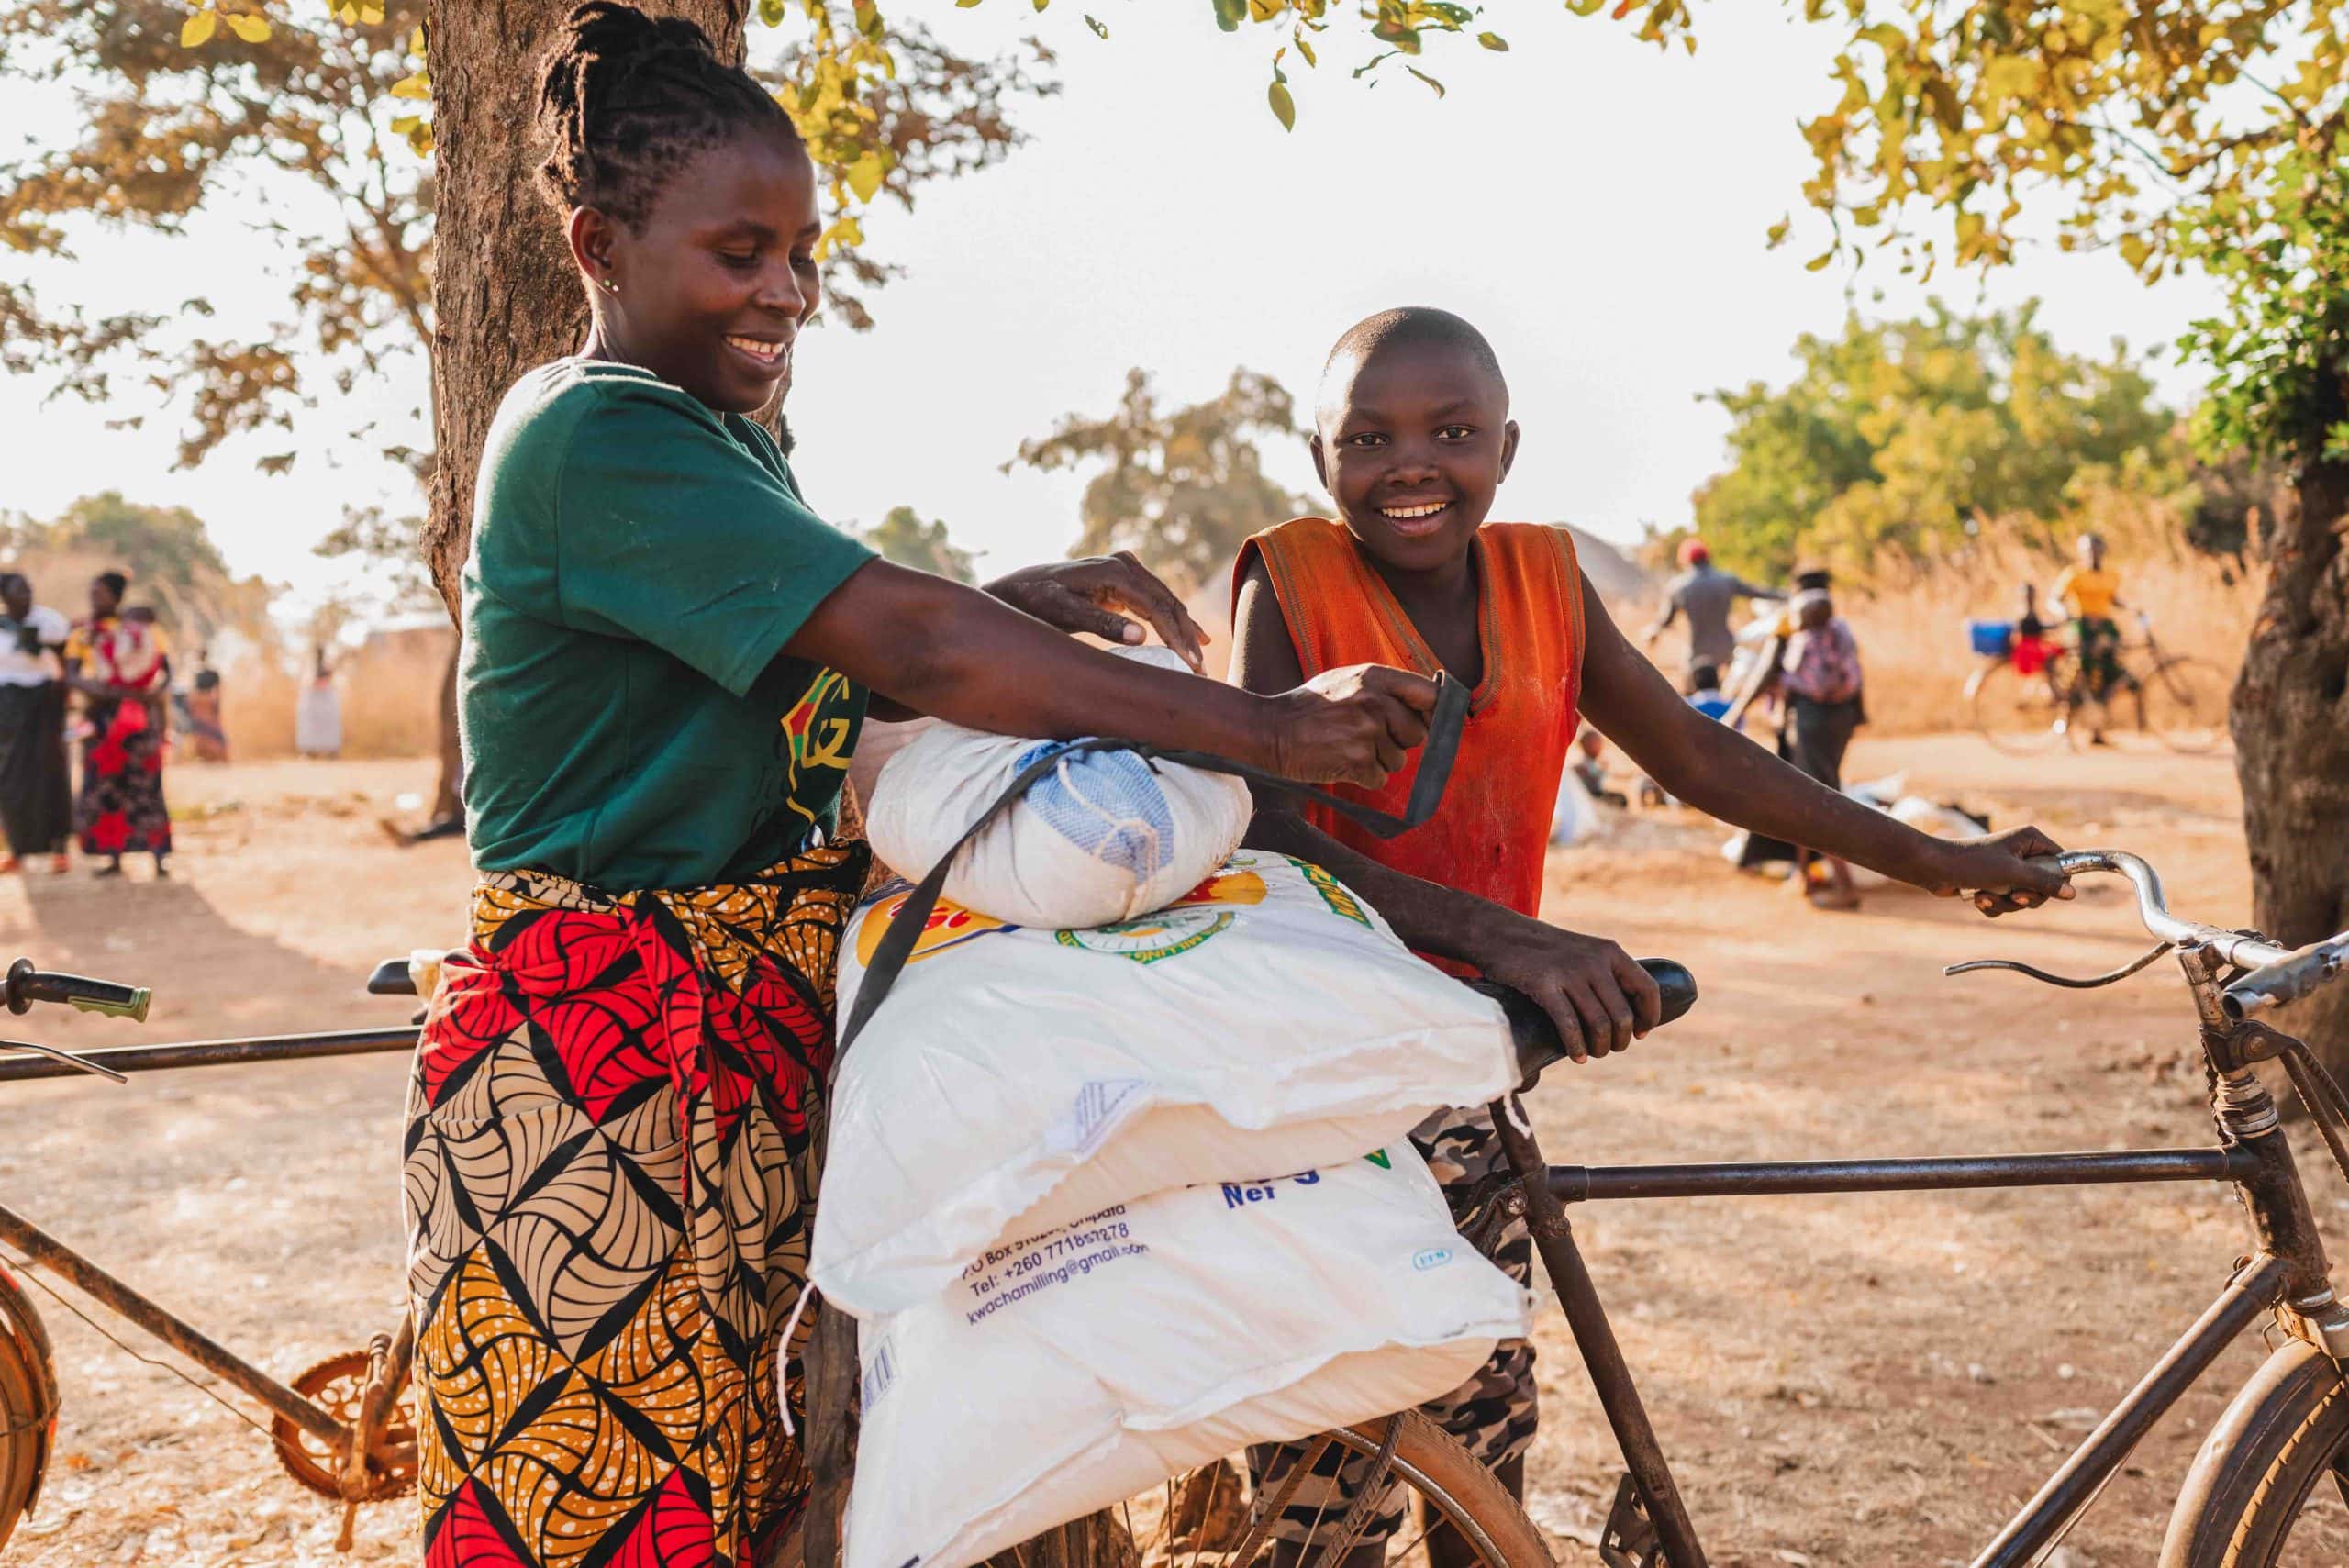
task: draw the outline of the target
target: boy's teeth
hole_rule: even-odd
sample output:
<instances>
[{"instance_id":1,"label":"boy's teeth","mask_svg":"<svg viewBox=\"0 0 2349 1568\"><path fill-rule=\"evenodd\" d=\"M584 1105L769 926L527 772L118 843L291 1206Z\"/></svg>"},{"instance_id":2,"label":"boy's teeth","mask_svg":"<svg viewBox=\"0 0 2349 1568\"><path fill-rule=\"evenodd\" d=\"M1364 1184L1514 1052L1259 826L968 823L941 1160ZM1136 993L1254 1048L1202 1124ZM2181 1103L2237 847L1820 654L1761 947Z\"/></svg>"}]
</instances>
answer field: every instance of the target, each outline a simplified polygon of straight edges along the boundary
<instances>
[{"instance_id":1,"label":"boy's teeth","mask_svg":"<svg viewBox=\"0 0 2349 1568\"><path fill-rule=\"evenodd\" d=\"M782 347L779 342L770 342L744 337L729 336L726 339L729 344L761 359L771 360L779 356Z\"/></svg>"},{"instance_id":2,"label":"boy's teeth","mask_svg":"<svg viewBox=\"0 0 2349 1568\"><path fill-rule=\"evenodd\" d=\"M1436 503L1413 506L1383 508L1383 514L1396 520L1408 520L1433 515L1444 509L1446 503Z\"/></svg>"}]
</instances>

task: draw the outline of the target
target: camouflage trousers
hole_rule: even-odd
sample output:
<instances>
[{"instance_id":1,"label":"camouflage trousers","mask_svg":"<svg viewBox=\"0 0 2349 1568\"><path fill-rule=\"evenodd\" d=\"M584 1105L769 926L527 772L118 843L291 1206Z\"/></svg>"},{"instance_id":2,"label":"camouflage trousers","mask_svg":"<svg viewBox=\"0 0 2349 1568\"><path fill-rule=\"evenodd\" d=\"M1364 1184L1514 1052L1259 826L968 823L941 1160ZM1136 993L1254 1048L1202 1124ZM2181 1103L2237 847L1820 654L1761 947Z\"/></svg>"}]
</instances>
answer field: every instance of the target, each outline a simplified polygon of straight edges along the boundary
<instances>
[{"instance_id":1,"label":"camouflage trousers","mask_svg":"<svg viewBox=\"0 0 2349 1568\"><path fill-rule=\"evenodd\" d=\"M1490 1470L1527 1451L1536 1432L1538 1414L1533 1347L1527 1340L1501 1342L1483 1367L1459 1387L1420 1409ZM1411 1131L1411 1140L1454 1206L1482 1179L1508 1166L1488 1110L1447 1110L1429 1118ZM1333 1540L1362 1489L1372 1462L1333 1445L1326 1449L1295 1492L1273 1529L1274 1539L1295 1544ZM1251 1476L1258 1496L1278 1491L1309 1450L1304 1445L1258 1445L1248 1453ZM1530 1234L1521 1218L1504 1230L1491 1254L1494 1262L1520 1284L1531 1285L1532 1251ZM1386 1540L1401 1527L1408 1496L1400 1482L1390 1482L1361 1539L1364 1543Z\"/></svg>"}]
</instances>

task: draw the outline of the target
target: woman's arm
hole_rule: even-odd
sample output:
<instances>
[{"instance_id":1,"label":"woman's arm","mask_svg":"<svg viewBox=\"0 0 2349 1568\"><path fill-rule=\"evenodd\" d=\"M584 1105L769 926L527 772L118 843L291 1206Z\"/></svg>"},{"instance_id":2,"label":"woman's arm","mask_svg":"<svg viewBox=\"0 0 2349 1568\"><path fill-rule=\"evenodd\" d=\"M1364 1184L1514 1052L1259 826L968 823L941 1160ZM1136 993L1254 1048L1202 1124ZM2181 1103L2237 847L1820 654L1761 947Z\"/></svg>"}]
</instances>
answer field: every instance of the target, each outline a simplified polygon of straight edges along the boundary
<instances>
[{"instance_id":1,"label":"woman's arm","mask_svg":"<svg viewBox=\"0 0 2349 1568\"><path fill-rule=\"evenodd\" d=\"M1287 795L1256 790L1255 814L1245 840L1251 846L1297 856L1322 866L1375 906L1405 942L1416 951L1475 965L1486 977L1525 992L1550 1014L1575 1061L1623 1049L1657 1021L1659 1000L1653 982L1619 945L1608 940L1563 930L1475 895L1390 869L1340 843L1305 820ZM1261 560L1251 563L1236 603L1232 680L1248 690L1266 694L1288 689L1303 680L1301 667Z\"/></svg>"},{"instance_id":2,"label":"woman's arm","mask_svg":"<svg viewBox=\"0 0 2349 1568\"><path fill-rule=\"evenodd\" d=\"M1305 782L1339 780L1375 788L1424 739L1436 686L1425 677L1371 665L1334 672L1279 695L1261 696L1182 672L1130 662L1085 645L976 591L930 574L873 560L826 597L785 646L785 654L822 662L909 708L976 729L1054 740L1107 734L1164 746L1203 751Z\"/></svg>"},{"instance_id":3,"label":"woman's arm","mask_svg":"<svg viewBox=\"0 0 2349 1568\"><path fill-rule=\"evenodd\" d=\"M1116 644L1138 647L1155 629L1162 642L1197 670L1203 663L1202 645L1211 639L1172 591L1129 550L1112 555L1042 563L1019 570L983 586L985 594L1063 632L1091 634ZM926 717L902 701L875 695L868 711L883 722L904 722Z\"/></svg>"},{"instance_id":4,"label":"woman's arm","mask_svg":"<svg viewBox=\"0 0 2349 1568\"><path fill-rule=\"evenodd\" d=\"M2051 896L2070 896L2065 879L2025 862L2024 857L2054 852L2054 844L2031 827L1979 840L1948 840L1930 837L1811 779L1724 724L1710 720L1677 698L1663 676L1628 644L1586 582L1583 590L1587 639L1583 673L1583 713L1668 794L1723 821L1860 864L1943 895L1970 890L1986 915L2034 906Z\"/></svg>"}]
</instances>

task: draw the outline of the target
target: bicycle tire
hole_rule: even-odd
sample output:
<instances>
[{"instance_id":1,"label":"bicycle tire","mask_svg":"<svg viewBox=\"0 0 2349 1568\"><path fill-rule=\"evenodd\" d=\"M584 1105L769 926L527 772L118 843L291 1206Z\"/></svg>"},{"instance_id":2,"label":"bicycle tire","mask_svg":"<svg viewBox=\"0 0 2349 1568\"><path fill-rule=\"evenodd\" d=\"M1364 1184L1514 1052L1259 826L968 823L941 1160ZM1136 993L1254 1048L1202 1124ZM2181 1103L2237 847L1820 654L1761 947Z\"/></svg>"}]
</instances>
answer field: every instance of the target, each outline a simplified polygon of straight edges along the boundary
<instances>
[{"instance_id":1,"label":"bicycle tire","mask_svg":"<svg viewBox=\"0 0 2349 1568\"><path fill-rule=\"evenodd\" d=\"M2067 740L2067 734L2054 728L2057 720L2066 716L2065 704L2031 695L2011 663L2004 662L1979 666L1965 685L1972 727L1991 747L2009 756L2041 755Z\"/></svg>"},{"instance_id":2,"label":"bicycle tire","mask_svg":"<svg viewBox=\"0 0 2349 1568\"><path fill-rule=\"evenodd\" d=\"M1423 1527L1448 1522L1471 1544L1484 1568L1555 1568L1544 1537L1497 1477L1455 1440L1421 1412L1410 1411L1328 1433L1339 1445L1368 1459L1378 1454L1392 1423L1398 1423L1392 1462L1396 1477L1421 1501ZM1236 1551L1208 1546L1179 1547L1170 1540L1148 1545L1139 1539L1135 1544L1144 1560L1174 1568L1210 1564L1215 1568L1264 1568L1273 1561L1269 1540L1258 1547L1249 1562L1241 1562ZM1412 1529L1408 1508L1403 1556L1388 1555L1389 1562L1424 1562L1424 1554L1410 1554L1426 1529ZM1171 1489L1178 1489L1185 1478L1178 1478ZM1125 1518L1131 1529L1130 1505Z\"/></svg>"},{"instance_id":3,"label":"bicycle tire","mask_svg":"<svg viewBox=\"0 0 2349 1568\"><path fill-rule=\"evenodd\" d=\"M4 1551L16 1528L37 1501L50 1449L58 1399L47 1334L31 1305L5 1269L0 1269L0 1551Z\"/></svg>"},{"instance_id":4,"label":"bicycle tire","mask_svg":"<svg viewBox=\"0 0 2349 1568\"><path fill-rule=\"evenodd\" d=\"M2232 683L2223 671L2211 662L2189 656L2166 656L2159 661L2139 679L2146 706L2147 728L2165 748L2180 754L2199 754L2214 749L2228 734L2228 711Z\"/></svg>"},{"instance_id":5,"label":"bicycle tire","mask_svg":"<svg viewBox=\"0 0 2349 1568\"><path fill-rule=\"evenodd\" d=\"M2199 1449L2172 1516L2160 1568L2279 1568L2340 1559L2284 1555L2294 1528L2321 1482L2349 1461L2349 1383L2339 1365L2315 1347L2296 1340L2277 1350L2237 1396Z\"/></svg>"},{"instance_id":6,"label":"bicycle tire","mask_svg":"<svg viewBox=\"0 0 2349 1568\"><path fill-rule=\"evenodd\" d=\"M1375 1457L1384 1444L1390 1422L1400 1422L1393 1459L1397 1474L1435 1514L1456 1528L1474 1544L1486 1568L1557 1568L1543 1535L1498 1480L1453 1438L1420 1412L1412 1411L1353 1426L1329 1435L1344 1447L1365 1457ZM1239 1561L1235 1551L1210 1546L1179 1549L1165 1541L1153 1556L1136 1540L1137 1554L1164 1568L1252 1568ZM763 1568L805 1568L800 1532L794 1529L780 1540ZM1051 1556L1022 1549L990 1560L998 1564ZM1259 1568L1270 1561L1269 1540L1257 1548L1251 1562ZM1127 1508L1108 1510L1131 1531L1130 1503ZM1187 1478L1179 1476L1168 1484L1171 1493Z\"/></svg>"}]
</instances>

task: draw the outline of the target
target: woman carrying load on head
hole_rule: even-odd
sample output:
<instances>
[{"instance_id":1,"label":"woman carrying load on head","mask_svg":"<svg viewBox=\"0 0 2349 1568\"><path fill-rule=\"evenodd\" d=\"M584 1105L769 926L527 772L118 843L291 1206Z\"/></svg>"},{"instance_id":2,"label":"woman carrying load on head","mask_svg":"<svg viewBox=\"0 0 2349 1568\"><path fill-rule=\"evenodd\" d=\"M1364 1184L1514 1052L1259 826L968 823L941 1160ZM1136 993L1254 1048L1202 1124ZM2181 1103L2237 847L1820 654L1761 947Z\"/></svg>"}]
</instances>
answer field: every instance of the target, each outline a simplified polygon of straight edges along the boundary
<instances>
[{"instance_id":1,"label":"woman carrying load on head","mask_svg":"<svg viewBox=\"0 0 2349 1568\"><path fill-rule=\"evenodd\" d=\"M810 511L777 441L751 417L788 387L796 336L816 309L818 217L811 162L776 102L690 26L601 1L574 10L544 68L542 115L554 144L543 170L593 311L581 352L526 373L508 392L487 439L462 583L462 720L469 839L478 873L470 945L450 958L419 1047L405 1147L410 1287L417 1318L426 1560L431 1563L746 1562L805 1497L805 1473L777 1412L776 1343L805 1280L838 934L865 876L865 848L834 834L839 789L866 713L931 713L973 727L1055 739L1106 732L1236 757L1297 778L1377 782L1422 738L1431 684L1364 666L1272 698L1093 651L1043 623L1140 640L1129 609L1196 659L1197 630L1161 584L1124 559L1032 568L982 593L884 562Z\"/></svg>"}]
</instances>

